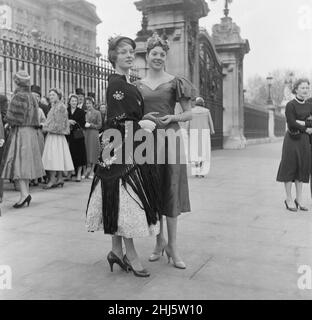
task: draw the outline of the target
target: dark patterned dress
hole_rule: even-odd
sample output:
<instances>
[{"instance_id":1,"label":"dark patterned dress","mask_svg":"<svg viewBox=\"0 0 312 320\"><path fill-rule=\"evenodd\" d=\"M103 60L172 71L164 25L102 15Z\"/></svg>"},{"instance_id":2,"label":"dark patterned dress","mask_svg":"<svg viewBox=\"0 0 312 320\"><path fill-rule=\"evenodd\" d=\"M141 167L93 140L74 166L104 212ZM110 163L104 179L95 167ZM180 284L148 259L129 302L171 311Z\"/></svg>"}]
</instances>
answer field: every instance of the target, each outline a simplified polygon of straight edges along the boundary
<instances>
[{"instance_id":1,"label":"dark patterned dress","mask_svg":"<svg viewBox=\"0 0 312 320\"><path fill-rule=\"evenodd\" d=\"M105 130L102 137L102 148L98 163L95 168L95 172L88 203L86 221L87 231L95 231L104 230L105 234L117 235L128 238L154 236L159 233L159 216L161 205L161 199L158 174L155 166L146 164L138 165L135 161L129 162L125 160L133 157L133 153L124 151L125 141L129 134L125 123L131 123L133 127L133 133L140 129L139 122L143 116L143 100L141 94L135 86L127 82L126 77L118 74L114 74L110 76L106 95L107 99L107 122L106 129L120 132L122 143L117 145L116 150L121 146L123 151L121 154L116 153L115 161L112 154L109 158L106 152L112 141L109 131ZM132 141L134 151L137 144Z\"/></svg>"}]
</instances>

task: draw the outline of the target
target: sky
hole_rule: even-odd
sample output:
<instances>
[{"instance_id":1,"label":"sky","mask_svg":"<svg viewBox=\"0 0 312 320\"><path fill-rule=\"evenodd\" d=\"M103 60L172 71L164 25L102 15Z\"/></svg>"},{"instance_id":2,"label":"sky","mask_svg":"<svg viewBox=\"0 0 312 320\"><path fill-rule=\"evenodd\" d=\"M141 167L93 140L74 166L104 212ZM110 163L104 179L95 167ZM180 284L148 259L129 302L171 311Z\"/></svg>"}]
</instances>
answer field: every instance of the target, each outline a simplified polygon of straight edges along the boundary
<instances>
[{"instance_id":1,"label":"sky","mask_svg":"<svg viewBox=\"0 0 312 320\"><path fill-rule=\"evenodd\" d=\"M267 76L272 71L278 69L286 69L295 70L298 75L312 75L312 0L234 0L230 5L230 15L235 23L240 27L242 38L249 40L251 51L245 56L244 65L244 74L245 80L255 75ZM97 30L97 42L103 53L107 52L107 39L111 36L121 34L135 38L136 34L141 28L142 14L135 9L134 0L87 0L97 6L97 12L102 21ZM199 22L200 26L205 27L210 34L214 24L219 23L223 14L224 0L207 1L210 11L207 17L201 18Z\"/></svg>"}]
</instances>

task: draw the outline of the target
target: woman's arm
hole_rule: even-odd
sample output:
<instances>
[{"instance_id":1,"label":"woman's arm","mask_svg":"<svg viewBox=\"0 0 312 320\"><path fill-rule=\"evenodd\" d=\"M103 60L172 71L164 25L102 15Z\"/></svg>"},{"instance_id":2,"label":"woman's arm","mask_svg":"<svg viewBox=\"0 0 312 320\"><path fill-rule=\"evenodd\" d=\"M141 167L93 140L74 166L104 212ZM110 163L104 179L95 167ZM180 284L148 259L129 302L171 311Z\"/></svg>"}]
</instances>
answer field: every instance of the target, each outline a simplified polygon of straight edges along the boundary
<instances>
[{"instance_id":1,"label":"woman's arm","mask_svg":"<svg viewBox=\"0 0 312 320\"><path fill-rule=\"evenodd\" d=\"M100 130L102 127L102 118L100 113L96 112L95 114L94 121L91 123L90 121L90 128Z\"/></svg>"},{"instance_id":2,"label":"woman's arm","mask_svg":"<svg viewBox=\"0 0 312 320\"><path fill-rule=\"evenodd\" d=\"M305 133L306 129L305 125L300 125L302 124L298 123L297 122L296 116L293 104L290 101L286 106L285 114L289 130L298 130Z\"/></svg>"},{"instance_id":3,"label":"woman's arm","mask_svg":"<svg viewBox=\"0 0 312 320\"><path fill-rule=\"evenodd\" d=\"M172 115L168 115L158 118L161 122L163 125L167 125L172 122L185 122L191 120L192 120L191 101L192 100L188 99L183 98L180 100L180 104L182 108L183 112L179 114Z\"/></svg>"}]
</instances>

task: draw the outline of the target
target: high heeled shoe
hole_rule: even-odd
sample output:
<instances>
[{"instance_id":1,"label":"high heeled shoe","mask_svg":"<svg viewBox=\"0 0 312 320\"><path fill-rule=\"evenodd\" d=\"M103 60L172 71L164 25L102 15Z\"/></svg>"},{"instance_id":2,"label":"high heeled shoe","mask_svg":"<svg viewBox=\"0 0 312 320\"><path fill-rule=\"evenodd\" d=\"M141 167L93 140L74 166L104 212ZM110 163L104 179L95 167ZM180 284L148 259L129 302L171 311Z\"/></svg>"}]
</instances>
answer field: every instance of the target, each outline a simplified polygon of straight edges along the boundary
<instances>
[{"instance_id":1,"label":"high heeled shoe","mask_svg":"<svg viewBox=\"0 0 312 320\"><path fill-rule=\"evenodd\" d=\"M14 208L18 209L24 207L25 204L27 203L28 208L32 199L31 195L28 195L24 200L22 203L16 203L13 205L13 209Z\"/></svg>"},{"instance_id":2,"label":"high heeled shoe","mask_svg":"<svg viewBox=\"0 0 312 320\"><path fill-rule=\"evenodd\" d=\"M124 271L128 272L128 269L124 262L113 252L111 250L107 256L107 259L111 269L111 272L113 272L113 266L115 263L119 265Z\"/></svg>"},{"instance_id":3,"label":"high heeled shoe","mask_svg":"<svg viewBox=\"0 0 312 320\"><path fill-rule=\"evenodd\" d=\"M55 185L55 187L59 187L63 188L64 186L64 182L57 182Z\"/></svg>"},{"instance_id":4,"label":"high heeled shoe","mask_svg":"<svg viewBox=\"0 0 312 320\"><path fill-rule=\"evenodd\" d=\"M285 200L284 202L287 210L291 211L292 212L296 212L297 210L297 208L295 208L289 207L287 201Z\"/></svg>"},{"instance_id":5,"label":"high heeled shoe","mask_svg":"<svg viewBox=\"0 0 312 320\"><path fill-rule=\"evenodd\" d=\"M126 255L124 255L123 260L123 261L127 267L128 269L128 271L132 271L135 276L140 277L149 277L150 275L150 273L145 269L139 270L135 270L132 266L129 260Z\"/></svg>"},{"instance_id":6,"label":"high heeled shoe","mask_svg":"<svg viewBox=\"0 0 312 320\"><path fill-rule=\"evenodd\" d=\"M47 185L43 186L44 191L45 190L47 190L51 189L56 188L56 184L54 183L52 184L48 183Z\"/></svg>"},{"instance_id":7,"label":"high heeled shoe","mask_svg":"<svg viewBox=\"0 0 312 320\"><path fill-rule=\"evenodd\" d=\"M174 259L171 252L170 251L167 245L165 248L165 250L168 260L168 264L169 264L171 259L172 259L174 267L180 269L186 269L186 265L185 264L182 260L176 261Z\"/></svg>"},{"instance_id":8,"label":"high heeled shoe","mask_svg":"<svg viewBox=\"0 0 312 320\"><path fill-rule=\"evenodd\" d=\"M296 198L294 201L294 202L296 206L297 210L299 207L299 210L304 211L308 211L308 208L305 207L300 205L297 200Z\"/></svg>"},{"instance_id":9,"label":"high heeled shoe","mask_svg":"<svg viewBox=\"0 0 312 320\"><path fill-rule=\"evenodd\" d=\"M168 245L166 244L168 243L164 242L161 247L159 251L157 251L155 250L149 258L148 260L151 262L159 261L160 257L164 255L165 247Z\"/></svg>"}]
</instances>

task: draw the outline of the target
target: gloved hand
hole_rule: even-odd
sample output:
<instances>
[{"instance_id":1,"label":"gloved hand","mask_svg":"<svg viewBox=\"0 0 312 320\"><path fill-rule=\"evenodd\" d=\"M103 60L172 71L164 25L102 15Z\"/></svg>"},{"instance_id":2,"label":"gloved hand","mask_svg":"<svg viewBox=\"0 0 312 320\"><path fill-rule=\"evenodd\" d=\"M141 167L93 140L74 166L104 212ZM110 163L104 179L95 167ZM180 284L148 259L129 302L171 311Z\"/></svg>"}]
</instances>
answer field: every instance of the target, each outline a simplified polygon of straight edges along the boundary
<instances>
[{"instance_id":1,"label":"gloved hand","mask_svg":"<svg viewBox=\"0 0 312 320\"><path fill-rule=\"evenodd\" d=\"M141 128L149 132L151 132L155 130L156 126L155 122L154 122L150 120L142 120L137 124L139 124Z\"/></svg>"}]
</instances>

